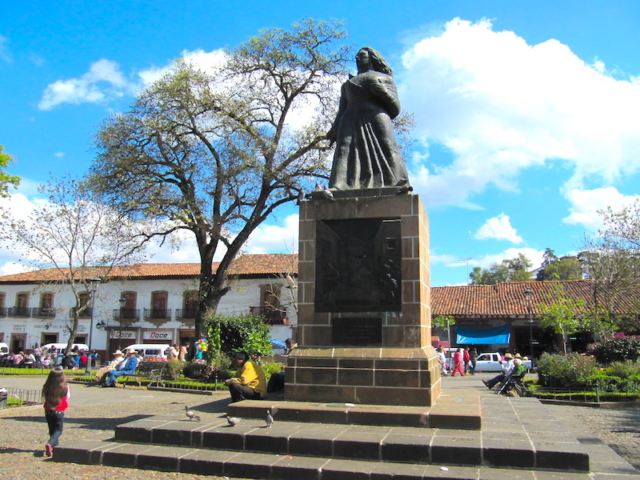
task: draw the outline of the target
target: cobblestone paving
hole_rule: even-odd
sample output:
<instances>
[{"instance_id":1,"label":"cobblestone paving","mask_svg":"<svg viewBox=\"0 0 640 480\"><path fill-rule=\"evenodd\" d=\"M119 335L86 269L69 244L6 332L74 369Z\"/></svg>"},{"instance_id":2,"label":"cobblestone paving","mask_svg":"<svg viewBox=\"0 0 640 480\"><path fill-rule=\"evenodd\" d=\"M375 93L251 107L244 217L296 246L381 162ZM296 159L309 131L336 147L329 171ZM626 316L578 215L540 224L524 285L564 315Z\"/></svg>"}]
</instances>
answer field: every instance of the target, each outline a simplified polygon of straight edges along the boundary
<instances>
[{"instance_id":1,"label":"cobblestone paving","mask_svg":"<svg viewBox=\"0 0 640 480\"><path fill-rule=\"evenodd\" d=\"M11 412L5 411L0 419L0 479L5 480L22 480L27 479L60 480L64 479L113 480L123 479L132 480L221 480L222 477L205 476L110 467L81 465L54 462L43 456L43 448L48 438L46 423L42 408L28 407ZM195 405L210 401L211 397L197 396L182 394L184 400L180 401L180 395L171 394L170 400L148 401L107 406L70 406L65 419L65 426L61 441L62 445L66 439L73 438L77 439L90 438L98 434L113 433L116 425L132 420L141 415L172 414L181 415L185 404ZM74 385L72 389L76 390L80 387Z\"/></svg>"},{"instance_id":2,"label":"cobblestone paving","mask_svg":"<svg viewBox=\"0 0 640 480\"><path fill-rule=\"evenodd\" d=\"M573 416L580 420L584 427L610 447L619 455L640 471L640 406L636 407L620 409L596 408L573 406L549 406L556 417L567 416Z\"/></svg>"},{"instance_id":3,"label":"cobblestone paving","mask_svg":"<svg viewBox=\"0 0 640 480\"><path fill-rule=\"evenodd\" d=\"M57 463L45 458L42 453L47 437L47 429L42 407L30 408L0 411L0 476L1 480L48 479L64 479L113 480L125 478L129 480L222 480L222 477L203 476L108 467ZM114 392L110 389L106 392L94 388L87 390L93 397L79 391L82 387L73 385L71 406L66 417L61 443L70 438L82 439L113 432L116 425L136 419L140 416L174 414L181 415L185 404L202 411L214 412L206 406L217 397L162 392L148 399L149 394L143 390L138 393L140 400L136 399L129 389ZM636 468L640 471L640 407L619 410L566 406L548 406L556 418L569 417L579 420L588 431L602 440ZM33 383L40 385L42 381L38 380Z\"/></svg>"}]
</instances>

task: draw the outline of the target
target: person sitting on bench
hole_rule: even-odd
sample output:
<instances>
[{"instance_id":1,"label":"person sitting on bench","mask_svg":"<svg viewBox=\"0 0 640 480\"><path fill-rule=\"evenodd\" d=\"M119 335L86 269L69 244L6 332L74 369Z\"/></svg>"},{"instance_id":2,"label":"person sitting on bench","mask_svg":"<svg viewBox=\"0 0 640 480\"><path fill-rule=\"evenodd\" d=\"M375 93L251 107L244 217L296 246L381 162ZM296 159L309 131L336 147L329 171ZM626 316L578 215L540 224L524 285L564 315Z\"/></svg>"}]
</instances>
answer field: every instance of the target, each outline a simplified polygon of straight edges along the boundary
<instances>
[{"instance_id":1,"label":"person sitting on bench","mask_svg":"<svg viewBox=\"0 0 640 480\"><path fill-rule=\"evenodd\" d=\"M117 368L106 373L105 377L105 381L103 387L108 387L112 386L115 387L115 383L118 377L126 375L130 375L135 373L139 361L136 350L131 349L127 351L127 358L119 364Z\"/></svg>"},{"instance_id":2,"label":"person sitting on bench","mask_svg":"<svg viewBox=\"0 0 640 480\"><path fill-rule=\"evenodd\" d=\"M510 376L514 367L513 358L515 357L510 353L505 354L505 363L503 363L502 368L503 372L499 375L487 381L483 380L484 385L488 387L491 391L497 384L504 382L507 377Z\"/></svg>"}]
</instances>

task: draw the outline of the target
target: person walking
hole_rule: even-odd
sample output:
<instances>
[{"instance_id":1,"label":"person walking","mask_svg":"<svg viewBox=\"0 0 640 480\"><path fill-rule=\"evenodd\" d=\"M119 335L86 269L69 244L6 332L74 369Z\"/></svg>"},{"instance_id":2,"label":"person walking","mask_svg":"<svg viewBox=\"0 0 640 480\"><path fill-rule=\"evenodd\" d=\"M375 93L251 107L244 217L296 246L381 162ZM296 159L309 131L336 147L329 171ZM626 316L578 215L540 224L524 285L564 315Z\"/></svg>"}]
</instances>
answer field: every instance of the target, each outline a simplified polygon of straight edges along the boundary
<instances>
[{"instance_id":1,"label":"person walking","mask_svg":"<svg viewBox=\"0 0 640 480\"><path fill-rule=\"evenodd\" d=\"M56 368L51 370L43 387L42 392L45 402L44 404L45 416L48 426L50 438L45 446L45 456L52 457L54 448L59 444L59 438L63 432L65 411L68 407L68 400L70 397L70 390L67 384L64 372L61 368Z\"/></svg>"},{"instance_id":2,"label":"person walking","mask_svg":"<svg viewBox=\"0 0 640 480\"><path fill-rule=\"evenodd\" d=\"M453 358L454 364L454 368L451 375L453 378L457 371L462 376L464 376L464 357L462 348L458 348L458 349L454 354Z\"/></svg>"},{"instance_id":3,"label":"person walking","mask_svg":"<svg viewBox=\"0 0 640 480\"><path fill-rule=\"evenodd\" d=\"M471 375L475 375L476 364L478 355L478 353L475 347L472 347L470 351L469 350L470 360L470 371Z\"/></svg>"},{"instance_id":4,"label":"person walking","mask_svg":"<svg viewBox=\"0 0 640 480\"><path fill-rule=\"evenodd\" d=\"M470 369L470 355L469 348L465 347L463 351L464 371L466 376L471 374Z\"/></svg>"}]
</instances>

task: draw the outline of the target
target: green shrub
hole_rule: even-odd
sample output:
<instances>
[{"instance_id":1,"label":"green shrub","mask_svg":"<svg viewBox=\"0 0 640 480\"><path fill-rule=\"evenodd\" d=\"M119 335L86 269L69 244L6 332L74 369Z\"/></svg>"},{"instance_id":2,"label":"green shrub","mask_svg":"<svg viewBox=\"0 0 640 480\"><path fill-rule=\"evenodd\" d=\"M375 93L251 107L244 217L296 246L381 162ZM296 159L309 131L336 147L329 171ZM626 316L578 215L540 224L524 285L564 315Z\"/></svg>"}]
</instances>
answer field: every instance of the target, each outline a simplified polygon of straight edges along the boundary
<instances>
[{"instance_id":1,"label":"green shrub","mask_svg":"<svg viewBox=\"0 0 640 480\"><path fill-rule=\"evenodd\" d=\"M640 356L640 337L632 337L622 336L600 342L590 346L590 352L600 364L607 365L613 362L623 362L627 360L636 361Z\"/></svg>"},{"instance_id":2,"label":"green shrub","mask_svg":"<svg viewBox=\"0 0 640 480\"><path fill-rule=\"evenodd\" d=\"M227 316L215 314L204 318L204 330L207 334L209 348L206 355L209 364L212 358L221 353L230 354L239 351L245 351L252 357L268 355L272 353L269 327L265 322L264 318L250 315Z\"/></svg>"},{"instance_id":3,"label":"green shrub","mask_svg":"<svg viewBox=\"0 0 640 480\"><path fill-rule=\"evenodd\" d=\"M595 359L575 353L566 356L562 355L550 354L544 353L537 362L539 382L542 386L548 387L567 388L582 388L587 386L587 378L598 374L599 370Z\"/></svg>"},{"instance_id":4,"label":"green shrub","mask_svg":"<svg viewBox=\"0 0 640 480\"><path fill-rule=\"evenodd\" d=\"M232 362L229 356L224 354L218 354L218 355L211 357L208 363L202 371L202 378L211 381L220 381L228 379L233 376L231 370L230 372Z\"/></svg>"},{"instance_id":5,"label":"green shrub","mask_svg":"<svg viewBox=\"0 0 640 480\"><path fill-rule=\"evenodd\" d=\"M636 375L640 375L640 362L634 362L630 360L627 360L623 362L614 362L609 365L605 370L608 375L618 377L622 379L626 379L632 376Z\"/></svg>"},{"instance_id":6,"label":"green shrub","mask_svg":"<svg viewBox=\"0 0 640 480\"><path fill-rule=\"evenodd\" d=\"M183 375L187 378L194 379L198 379L203 378L203 373L207 366L204 362L199 362L193 361L186 364L183 370Z\"/></svg>"},{"instance_id":7,"label":"green shrub","mask_svg":"<svg viewBox=\"0 0 640 480\"><path fill-rule=\"evenodd\" d=\"M167 361L166 367L167 375L171 380L178 380L181 376L185 367L185 362L179 360L174 358Z\"/></svg>"}]
</instances>

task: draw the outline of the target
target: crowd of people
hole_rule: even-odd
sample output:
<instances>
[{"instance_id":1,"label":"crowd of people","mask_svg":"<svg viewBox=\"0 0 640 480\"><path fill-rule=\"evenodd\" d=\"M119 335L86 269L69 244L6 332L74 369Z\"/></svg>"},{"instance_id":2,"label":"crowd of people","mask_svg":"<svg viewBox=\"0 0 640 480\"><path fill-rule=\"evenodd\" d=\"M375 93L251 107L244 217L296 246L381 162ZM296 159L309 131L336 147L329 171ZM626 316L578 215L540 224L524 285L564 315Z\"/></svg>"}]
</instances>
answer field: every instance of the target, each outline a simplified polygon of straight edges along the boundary
<instances>
[{"instance_id":1,"label":"crowd of people","mask_svg":"<svg viewBox=\"0 0 640 480\"><path fill-rule=\"evenodd\" d=\"M11 352L0 358L0 367L27 368L52 368L56 366L60 366L67 369L86 368L89 361L94 365L98 365L100 360L100 355L95 349L90 353L86 350L81 350L77 348L63 355L61 351L54 346L50 348L42 348L36 343L34 347L31 351L26 353L23 351Z\"/></svg>"}]
</instances>

